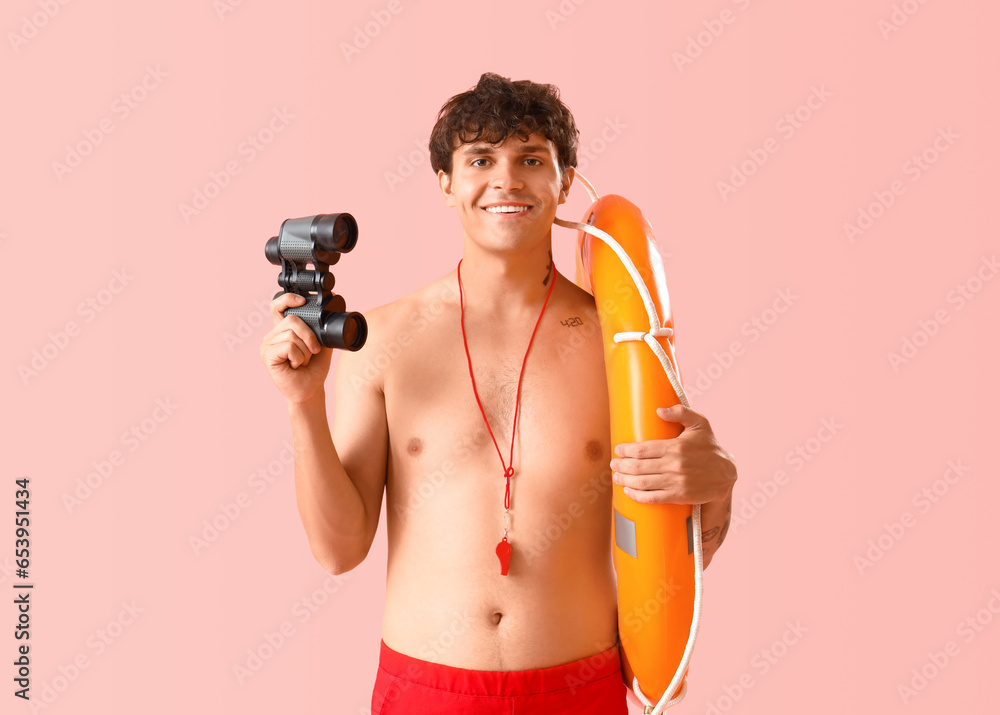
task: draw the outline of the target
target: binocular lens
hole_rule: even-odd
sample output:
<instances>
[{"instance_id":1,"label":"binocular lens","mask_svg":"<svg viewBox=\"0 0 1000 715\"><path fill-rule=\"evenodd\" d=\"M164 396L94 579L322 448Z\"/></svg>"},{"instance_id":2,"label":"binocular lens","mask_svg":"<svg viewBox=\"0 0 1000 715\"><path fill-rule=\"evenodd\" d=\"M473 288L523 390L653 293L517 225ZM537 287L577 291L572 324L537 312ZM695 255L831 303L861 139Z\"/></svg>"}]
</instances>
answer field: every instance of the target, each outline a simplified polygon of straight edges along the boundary
<instances>
[{"instance_id":1,"label":"binocular lens","mask_svg":"<svg viewBox=\"0 0 1000 715\"><path fill-rule=\"evenodd\" d=\"M366 327L353 316L349 316L347 320L345 320L343 334L343 341L348 348L352 349L363 344L366 332Z\"/></svg>"},{"instance_id":2,"label":"binocular lens","mask_svg":"<svg viewBox=\"0 0 1000 715\"><path fill-rule=\"evenodd\" d=\"M336 312L328 314L330 318L323 324L320 332L321 342L328 347L353 351L359 350L364 344L367 337L367 324L362 314L355 312Z\"/></svg>"},{"instance_id":3,"label":"binocular lens","mask_svg":"<svg viewBox=\"0 0 1000 715\"><path fill-rule=\"evenodd\" d=\"M357 243L358 233L358 227L354 217L347 213L338 214L322 214L317 216L312 223L311 231L316 240L317 247L326 252L350 252Z\"/></svg>"}]
</instances>

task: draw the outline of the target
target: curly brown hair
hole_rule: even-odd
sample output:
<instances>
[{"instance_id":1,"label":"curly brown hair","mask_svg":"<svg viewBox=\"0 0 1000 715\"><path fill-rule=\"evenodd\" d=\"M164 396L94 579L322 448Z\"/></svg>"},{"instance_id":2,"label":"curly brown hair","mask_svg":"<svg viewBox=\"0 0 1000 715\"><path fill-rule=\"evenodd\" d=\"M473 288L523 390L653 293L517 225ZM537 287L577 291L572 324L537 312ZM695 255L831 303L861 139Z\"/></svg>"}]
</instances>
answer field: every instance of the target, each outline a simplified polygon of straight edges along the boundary
<instances>
[{"instance_id":1,"label":"curly brown hair","mask_svg":"<svg viewBox=\"0 0 1000 715\"><path fill-rule=\"evenodd\" d=\"M561 172L576 166L579 132L570 111L560 99L558 88L550 84L540 84L525 80L513 81L490 72L483 74L474 88L454 96L442 106L431 134L429 145L432 169L436 173L442 170L449 175L452 170L452 155L457 146L482 140L492 144L499 144L515 133L525 141L532 132L541 135L555 143Z\"/></svg>"}]
</instances>

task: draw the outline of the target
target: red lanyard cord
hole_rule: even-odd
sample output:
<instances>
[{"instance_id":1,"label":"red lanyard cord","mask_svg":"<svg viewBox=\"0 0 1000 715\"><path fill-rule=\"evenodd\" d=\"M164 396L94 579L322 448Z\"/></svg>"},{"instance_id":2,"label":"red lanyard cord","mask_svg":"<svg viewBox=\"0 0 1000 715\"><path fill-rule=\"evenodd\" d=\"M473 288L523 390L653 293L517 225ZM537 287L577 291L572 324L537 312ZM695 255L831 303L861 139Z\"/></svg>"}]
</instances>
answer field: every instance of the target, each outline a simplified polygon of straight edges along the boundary
<instances>
[{"instance_id":1,"label":"red lanyard cord","mask_svg":"<svg viewBox=\"0 0 1000 715\"><path fill-rule=\"evenodd\" d=\"M472 386L477 403L504 469L504 476L506 480L504 503L505 510L509 510L510 502L510 480L513 475L513 454L521 384L528 354L556 281L554 262L552 264L552 282L533 330L524 357L519 375L512 427L511 448L508 463L504 462L501 451L487 419L476 387L471 358L468 348L466 334L464 326L464 295L462 286L460 268L463 260L459 260L457 272L460 294L461 323L463 342L467 358ZM507 539L505 525L503 543ZM506 566L501 573L506 574ZM505 559L501 558L502 564Z\"/></svg>"}]
</instances>

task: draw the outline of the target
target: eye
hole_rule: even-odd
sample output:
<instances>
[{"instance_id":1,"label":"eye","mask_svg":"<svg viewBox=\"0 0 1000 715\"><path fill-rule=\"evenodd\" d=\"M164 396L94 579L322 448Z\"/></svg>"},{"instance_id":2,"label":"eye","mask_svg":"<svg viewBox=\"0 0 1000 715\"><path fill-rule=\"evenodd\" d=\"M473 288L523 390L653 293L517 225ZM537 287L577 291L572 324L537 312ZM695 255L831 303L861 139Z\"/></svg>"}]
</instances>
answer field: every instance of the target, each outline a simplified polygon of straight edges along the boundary
<instances>
[{"instance_id":1,"label":"eye","mask_svg":"<svg viewBox=\"0 0 1000 715\"><path fill-rule=\"evenodd\" d=\"M529 158L525 160L528 162L534 162L536 163L531 165L535 166L541 166L543 162L536 158Z\"/></svg>"},{"instance_id":2,"label":"eye","mask_svg":"<svg viewBox=\"0 0 1000 715\"><path fill-rule=\"evenodd\" d=\"M474 159L471 163L471 165L475 167L481 166L483 166L478 163L481 162L485 162L489 160L482 158L478 158L480 159Z\"/></svg>"}]
</instances>

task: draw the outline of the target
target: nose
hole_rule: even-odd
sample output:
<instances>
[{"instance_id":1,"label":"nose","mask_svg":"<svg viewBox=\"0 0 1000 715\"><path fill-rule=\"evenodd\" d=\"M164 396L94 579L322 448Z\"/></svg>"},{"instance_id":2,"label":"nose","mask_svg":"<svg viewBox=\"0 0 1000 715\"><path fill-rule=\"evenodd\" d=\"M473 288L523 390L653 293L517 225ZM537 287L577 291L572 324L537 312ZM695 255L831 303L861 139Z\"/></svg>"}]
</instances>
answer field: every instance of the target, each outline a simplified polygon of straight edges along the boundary
<instances>
[{"instance_id":1,"label":"nose","mask_svg":"<svg viewBox=\"0 0 1000 715\"><path fill-rule=\"evenodd\" d=\"M514 162L504 160L496 162L491 178L491 187L497 190L504 191L511 191L523 188L524 183L519 166Z\"/></svg>"}]
</instances>

